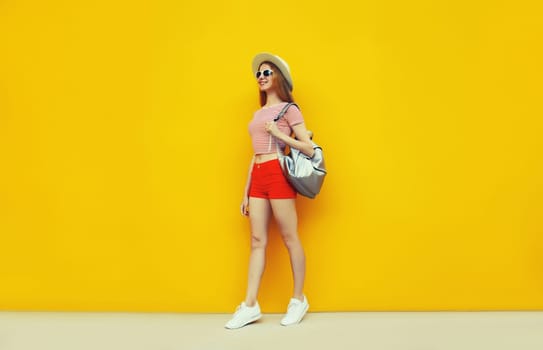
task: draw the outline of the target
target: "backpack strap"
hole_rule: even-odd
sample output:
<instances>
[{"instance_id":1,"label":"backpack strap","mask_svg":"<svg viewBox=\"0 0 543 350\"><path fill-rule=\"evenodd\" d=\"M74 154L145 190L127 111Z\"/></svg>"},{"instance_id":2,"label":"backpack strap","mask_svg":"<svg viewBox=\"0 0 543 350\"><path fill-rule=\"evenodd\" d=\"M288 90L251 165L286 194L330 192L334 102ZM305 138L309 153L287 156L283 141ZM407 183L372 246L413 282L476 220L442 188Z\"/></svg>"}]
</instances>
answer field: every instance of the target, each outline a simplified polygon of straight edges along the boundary
<instances>
[{"instance_id":1,"label":"backpack strap","mask_svg":"<svg viewBox=\"0 0 543 350\"><path fill-rule=\"evenodd\" d=\"M298 105L297 104L293 102L290 102L285 105L278 115L274 118L274 122L276 122L282 118L286 113L290 106L295 106L299 109L300 109Z\"/></svg>"}]
</instances>

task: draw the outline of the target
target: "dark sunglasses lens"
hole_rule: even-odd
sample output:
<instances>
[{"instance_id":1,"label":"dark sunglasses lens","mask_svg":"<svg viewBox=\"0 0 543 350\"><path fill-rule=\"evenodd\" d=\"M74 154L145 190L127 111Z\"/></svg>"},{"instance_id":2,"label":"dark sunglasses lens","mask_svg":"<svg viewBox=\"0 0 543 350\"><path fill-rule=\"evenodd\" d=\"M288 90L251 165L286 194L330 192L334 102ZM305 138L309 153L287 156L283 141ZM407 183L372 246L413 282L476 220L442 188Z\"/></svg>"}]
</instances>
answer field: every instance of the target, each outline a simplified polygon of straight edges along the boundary
<instances>
[{"instance_id":1,"label":"dark sunglasses lens","mask_svg":"<svg viewBox=\"0 0 543 350\"><path fill-rule=\"evenodd\" d=\"M256 72L256 76L257 80L260 76L264 75L262 76L268 77L272 75L273 71L272 71L268 69L267 69L263 71L258 71Z\"/></svg>"}]
</instances>

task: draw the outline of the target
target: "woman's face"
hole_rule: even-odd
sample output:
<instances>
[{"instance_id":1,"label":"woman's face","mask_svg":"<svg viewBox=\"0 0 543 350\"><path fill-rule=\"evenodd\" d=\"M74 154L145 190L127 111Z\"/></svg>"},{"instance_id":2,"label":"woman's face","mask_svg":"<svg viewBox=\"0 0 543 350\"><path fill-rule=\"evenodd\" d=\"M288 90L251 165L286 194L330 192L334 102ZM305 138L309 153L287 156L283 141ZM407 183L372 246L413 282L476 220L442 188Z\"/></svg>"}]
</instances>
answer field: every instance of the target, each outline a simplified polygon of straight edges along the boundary
<instances>
[{"instance_id":1,"label":"woman's face","mask_svg":"<svg viewBox=\"0 0 543 350\"><path fill-rule=\"evenodd\" d=\"M270 91L273 87L273 74L275 73L269 65L265 63L263 63L259 68L259 72L257 72L258 77L257 80L260 90L265 92Z\"/></svg>"}]
</instances>

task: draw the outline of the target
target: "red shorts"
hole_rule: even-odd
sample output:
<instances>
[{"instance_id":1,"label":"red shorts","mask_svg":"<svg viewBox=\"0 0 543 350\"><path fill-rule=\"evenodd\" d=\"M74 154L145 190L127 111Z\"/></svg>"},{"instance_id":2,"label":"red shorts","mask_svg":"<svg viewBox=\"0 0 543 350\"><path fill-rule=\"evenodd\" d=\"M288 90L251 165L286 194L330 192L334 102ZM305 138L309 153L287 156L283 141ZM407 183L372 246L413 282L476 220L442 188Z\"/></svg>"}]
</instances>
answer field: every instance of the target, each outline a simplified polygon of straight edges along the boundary
<instances>
[{"instance_id":1,"label":"red shorts","mask_svg":"<svg viewBox=\"0 0 543 350\"><path fill-rule=\"evenodd\" d=\"M289 199L296 198L296 192L286 179L282 171L278 158L265 162L253 165L251 176L251 183L249 193L249 197L263 198L268 199Z\"/></svg>"}]
</instances>

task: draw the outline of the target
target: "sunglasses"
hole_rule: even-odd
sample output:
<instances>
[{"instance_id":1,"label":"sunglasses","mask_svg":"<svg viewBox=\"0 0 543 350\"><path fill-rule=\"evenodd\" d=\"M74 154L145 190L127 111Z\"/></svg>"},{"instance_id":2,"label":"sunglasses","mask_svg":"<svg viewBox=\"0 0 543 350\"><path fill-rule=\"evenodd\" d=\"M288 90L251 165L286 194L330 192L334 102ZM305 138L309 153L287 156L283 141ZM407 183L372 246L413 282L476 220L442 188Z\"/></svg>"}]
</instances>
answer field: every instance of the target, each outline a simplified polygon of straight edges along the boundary
<instances>
[{"instance_id":1,"label":"sunglasses","mask_svg":"<svg viewBox=\"0 0 543 350\"><path fill-rule=\"evenodd\" d=\"M262 74L264 77L268 77L272 75L273 71L269 69L267 69L262 71L258 71L257 70L256 75L257 80Z\"/></svg>"}]
</instances>

